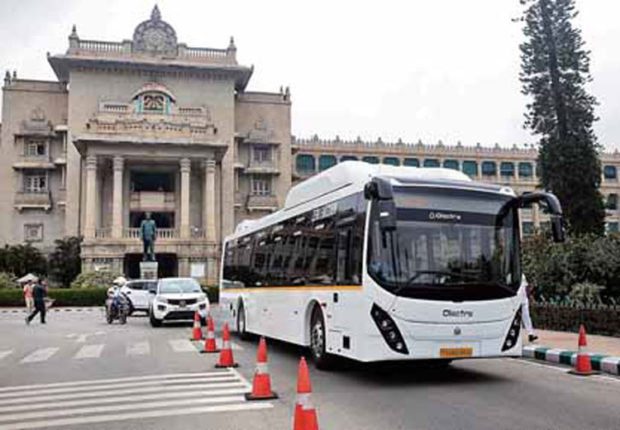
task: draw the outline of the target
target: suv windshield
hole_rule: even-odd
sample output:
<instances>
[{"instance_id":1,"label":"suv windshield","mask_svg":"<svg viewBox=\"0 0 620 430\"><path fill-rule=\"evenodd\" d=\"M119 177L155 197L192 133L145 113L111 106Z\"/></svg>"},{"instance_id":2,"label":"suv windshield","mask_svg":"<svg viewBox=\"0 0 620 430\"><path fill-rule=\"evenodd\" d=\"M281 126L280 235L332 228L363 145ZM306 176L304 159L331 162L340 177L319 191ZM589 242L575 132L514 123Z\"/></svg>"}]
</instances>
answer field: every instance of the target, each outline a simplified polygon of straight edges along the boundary
<instances>
[{"instance_id":1,"label":"suv windshield","mask_svg":"<svg viewBox=\"0 0 620 430\"><path fill-rule=\"evenodd\" d=\"M520 283L518 225L515 210L500 211L513 197L493 193L442 188L394 188L394 198L397 208L397 227L395 231L382 232L379 225L377 206L373 203L369 232L368 271L372 278L382 286L395 294L407 297L457 301L468 300L481 300L508 297L517 293Z\"/></svg>"},{"instance_id":2,"label":"suv windshield","mask_svg":"<svg viewBox=\"0 0 620 430\"><path fill-rule=\"evenodd\" d=\"M200 285L195 281L191 279L171 279L161 281L159 292L163 294L170 293L198 293L202 291Z\"/></svg>"}]
</instances>

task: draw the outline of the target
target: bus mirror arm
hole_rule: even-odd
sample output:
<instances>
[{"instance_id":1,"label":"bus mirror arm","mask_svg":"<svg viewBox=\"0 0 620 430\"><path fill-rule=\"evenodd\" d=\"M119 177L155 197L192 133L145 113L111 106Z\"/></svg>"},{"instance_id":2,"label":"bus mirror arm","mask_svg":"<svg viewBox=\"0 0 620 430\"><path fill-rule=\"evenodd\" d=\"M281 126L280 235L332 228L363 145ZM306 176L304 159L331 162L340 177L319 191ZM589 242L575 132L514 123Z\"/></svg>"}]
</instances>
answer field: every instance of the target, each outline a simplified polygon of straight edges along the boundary
<instances>
[{"instance_id":1,"label":"bus mirror arm","mask_svg":"<svg viewBox=\"0 0 620 430\"><path fill-rule=\"evenodd\" d=\"M564 242L565 238L565 232L563 222L563 214L560 202L554 194L546 192L533 192L522 195L518 197L518 207L522 208L534 203L544 201L546 204L550 213L551 229L554 242Z\"/></svg>"},{"instance_id":2,"label":"bus mirror arm","mask_svg":"<svg viewBox=\"0 0 620 430\"><path fill-rule=\"evenodd\" d=\"M392 185L388 179L380 177L374 177L371 181L367 183L364 189L364 195L366 199L376 201L379 217L379 225L382 232L392 231L396 231L396 206L393 197L393 192Z\"/></svg>"}]
</instances>

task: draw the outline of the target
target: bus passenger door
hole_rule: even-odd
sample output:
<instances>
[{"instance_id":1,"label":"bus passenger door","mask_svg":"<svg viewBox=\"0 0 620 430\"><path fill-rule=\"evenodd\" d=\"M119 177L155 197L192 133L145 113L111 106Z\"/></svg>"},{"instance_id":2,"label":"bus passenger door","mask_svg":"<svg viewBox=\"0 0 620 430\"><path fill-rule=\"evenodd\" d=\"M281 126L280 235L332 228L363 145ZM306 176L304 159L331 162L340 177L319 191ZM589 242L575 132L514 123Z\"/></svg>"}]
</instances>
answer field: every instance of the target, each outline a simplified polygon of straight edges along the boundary
<instances>
[{"instance_id":1,"label":"bus passenger door","mask_svg":"<svg viewBox=\"0 0 620 430\"><path fill-rule=\"evenodd\" d=\"M348 286L352 284L352 271L350 253L352 242L352 228L349 226L337 229L336 256L335 260L336 268L336 277L335 281L337 286ZM333 328L340 328L346 327L346 321L344 317L345 314L344 309L350 296L350 292L336 288L329 301L328 309L329 307Z\"/></svg>"}]
</instances>

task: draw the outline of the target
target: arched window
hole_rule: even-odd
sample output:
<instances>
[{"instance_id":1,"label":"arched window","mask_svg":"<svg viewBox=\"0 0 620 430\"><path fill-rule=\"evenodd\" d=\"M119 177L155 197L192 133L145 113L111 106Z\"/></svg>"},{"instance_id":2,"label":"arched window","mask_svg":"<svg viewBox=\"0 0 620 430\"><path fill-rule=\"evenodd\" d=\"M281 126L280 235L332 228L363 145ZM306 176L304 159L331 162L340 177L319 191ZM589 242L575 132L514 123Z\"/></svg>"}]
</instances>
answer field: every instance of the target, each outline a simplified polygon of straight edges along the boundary
<instances>
[{"instance_id":1,"label":"arched window","mask_svg":"<svg viewBox=\"0 0 620 430\"><path fill-rule=\"evenodd\" d=\"M486 176L492 176L496 175L496 163L492 161L484 161L482 164L482 174Z\"/></svg>"},{"instance_id":2,"label":"arched window","mask_svg":"<svg viewBox=\"0 0 620 430\"><path fill-rule=\"evenodd\" d=\"M476 161L472 160L464 160L462 164L462 172L466 174L471 177L476 177L478 173L478 166Z\"/></svg>"},{"instance_id":3,"label":"arched window","mask_svg":"<svg viewBox=\"0 0 620 430\"><path fill-rule=\"evenodd\" d=\"M405 158L403 164L406 166L415 167L419 167L420 165L419 160L416 158Z\"/></svg>"},{"instance_id":4,"label":"arched window","mask_svg":"<svg viewBox=\"0 0 620 430\"><path fill-rule=\"evenodd\" d=\"M314 173L316 169L315 164L315 160L314 156L307 154L298 154L296 160L296 168L297 172L302 173Z\"/></svg>"},{"instance_id":5,"label":"arched window","mask_svg":"<svg viewBox=\"0 0 620 430\"><path fill-rule=\"evenodd\" d=\"M379 158L375 156L364 156L362 159L362 161L372 164L379 164Z\"/></svg>"},{"instance_id":6,"label":"arched window","mask_svg":"<svg viewBox=\"0 0 620 430\"><path fill-rule=\"evenodd\" d=\"M513 177L514 175L515 168L514 163L510 162L501 162L500 166L500 170L501 176L508 177Z\"/></svg>"},{"instance_id":7,"label":"arched window","mask_svg":"<svg viewBox=\"0 0 620 430\"><path fill-rule=\"evenodd\" d=\"M520 162L519 165L519 177L522 178L528 178L533 176L533 168L532 163L526 162Z\"/></svg>"},{"instance_id":8,"label":"arched window","mask_svg":"<svg viewBox=\"0 0 620 430\"><path fill-rule=\"evenodd\" d=\"M383 164L395 166L399 166L400 164L400 159L396 157L385 157L383 160Z\"/></svg>"},{"instance_id":9,"label":"arched window","mask_svg":"<svg viewBox=\"0 0 620 430\"><path fill-rule=\"evenodd\" d=\"M423 164L425 168L426 167L434 168L436 167L440 167L440 163L439 160L435 159L425 159Z\"/></svg>"},{"instance_id":10,"label":"arched window","mask_svg":"<svg viewBox=\"0 0 620 430\"><path fill-rule=\"evenodd\" d=\"M171 112L172 104L175 103L175 98L165 85L158 83L147 83L135 93L132 98L135 104L136 113L149 114L168 114Z\"/></svg>"},{"instance_id":11,"label":"arched window","mask_svg":"<svg viewBox=\"0 0 620 430\"><path fill-rule=\"evenodd\" d=\"M335 156L331 155L321 155L319 158L319 170L322 171L327 169L337 164L337 160Z\"/></svg>"},{"instance_id":12,"label":"arched window","mask_svg":"<svg viewBox=\"0 0 620 430\"><path fill-rule=\"evenodd\" d=\"M618 209L618 194L612 193L613 194L609 194L606 200L606 209L614 211Z\"/></svg>"},{"instance_id":13,"label":"arched window","mask_svg":"<svg viewBox=\"0 0 620 430\"><path fill-rule=\"evenodd\" d=\"M457 160L451 159L446 159L448 160L444 160L443 165L444 168L459 170L459 163Z\"/></svg>"},{"instance_id":14,"label":"arched window","mask_svg":"<svg viewBox=\"0 0 620 430\"><path fill-rule=\"evenodd\" d=\"M613 180L617 179L617 170L615 166L604 166L604 175L605 179L609 180Z\"/></svg>"}]
</instances>

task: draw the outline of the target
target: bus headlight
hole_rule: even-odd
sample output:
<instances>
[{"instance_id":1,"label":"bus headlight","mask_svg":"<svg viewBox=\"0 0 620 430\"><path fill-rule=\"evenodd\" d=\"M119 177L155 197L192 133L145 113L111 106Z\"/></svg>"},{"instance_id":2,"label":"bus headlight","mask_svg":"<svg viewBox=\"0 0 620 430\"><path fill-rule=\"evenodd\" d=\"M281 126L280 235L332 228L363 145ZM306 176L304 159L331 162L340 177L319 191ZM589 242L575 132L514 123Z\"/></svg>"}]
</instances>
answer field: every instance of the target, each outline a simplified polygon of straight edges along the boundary
<instances>
[{"instance_id":1,"label":"bus headlight","mask_svg":"<svg viewBox=\"0 0 620 430\"><path fill-rule=\"evenodd\" d=\"M520 334L521 326L521 306L516 313L503 345L501 351L503 352L508 350L515 346L517 343L518 338Z\"/></svg>"},{"instance_id":2,"label":"bus headlight","mask_svg":"<svg viewBox=\"0 0 620 430\"><path fill-rule=\"evenodd\" d=\"M388 313L375 304L372 305L371 314L373 320L377 326L382 336L390 348L395 351L402 354L409 354L408 349L404 340L398 328L393 320Z\"/></svg>"}]
</instances>

